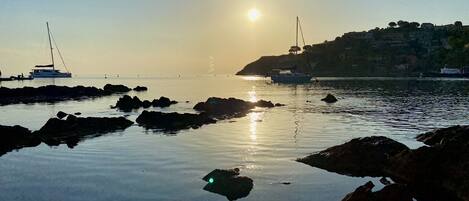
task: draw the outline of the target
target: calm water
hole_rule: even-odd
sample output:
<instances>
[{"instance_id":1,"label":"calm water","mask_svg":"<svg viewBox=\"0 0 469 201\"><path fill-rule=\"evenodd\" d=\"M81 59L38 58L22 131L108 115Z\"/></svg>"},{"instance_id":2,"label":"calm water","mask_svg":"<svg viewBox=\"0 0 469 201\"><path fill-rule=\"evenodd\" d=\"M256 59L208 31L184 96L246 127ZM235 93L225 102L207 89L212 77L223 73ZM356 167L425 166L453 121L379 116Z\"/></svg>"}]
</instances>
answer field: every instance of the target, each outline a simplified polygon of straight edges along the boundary
<instances>
[{"instance_id":1,"label":"calm water","mask_svg":"<svg viewBox=\"0 0 469 201\"><path fill-rule=\"evenodd\" d=\"M436 128L465 123L469 116L469 80L355 79L340 79L324 78L318 83L303 85L276 85L261 79L246 79L229 76L207 77L137 79L88 79L82 78L0 83L5 87L37 86L51 84L75 86L80 85L102 87L105 83L122 84L132 87L142 85L150 87L148 92L130 93L144 99L153 99L163 95L182 102L162 111L193 112L191 108L197 102L204 101L210 96L233 97L249 100L263 99L288 104L284 107L252 112L246 117L204 126L200 129L182 131L172 136L145 130L135 125L122 132L113 133L81 142L76 148L70 149L65 145L50 148L46 145L14 151L0 157L0 200L158 200L227 200L222 196L201 190L206 183L200 179L213 169L240 167L242 175L252 177L255 185L249 196L241 200L279 200L315 200L322 201L341 200L344 195L372 178L353 178L331 173L295 162L294 159L358 137L376 135L384 135L413 147L421 146L412 139L418 134ZM13 105L0 107L0 125L20 124L33 130L38 129L60 110L70 113L82 112L84 116L120 116L126 114L109 108L115 103L119 95L89 100L60 102L55 104ZM334 93L340 101L329 106L319 100L328 93ZM129 119L134 120L142 110L129 113ZM279 182L291 182L291 185L283 185Z\"/></svg>"}]
</instances>

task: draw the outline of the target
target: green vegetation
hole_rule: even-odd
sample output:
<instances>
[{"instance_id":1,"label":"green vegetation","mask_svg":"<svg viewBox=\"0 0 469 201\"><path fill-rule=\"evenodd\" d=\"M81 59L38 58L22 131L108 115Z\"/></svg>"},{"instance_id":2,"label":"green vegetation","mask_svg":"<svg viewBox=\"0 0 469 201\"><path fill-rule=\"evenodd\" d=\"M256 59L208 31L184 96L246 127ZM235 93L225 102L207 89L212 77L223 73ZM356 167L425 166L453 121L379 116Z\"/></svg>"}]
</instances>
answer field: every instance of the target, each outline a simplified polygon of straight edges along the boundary
<instances>
[{"instance_id":1,"label":"green vegetation","mask_svg":"<svg viewBox=\"0 0 469 201\"><path fill-rule=\"evenodd\" d=\"M377 28L362 32L351 32L337 38L333 41L325 41L324 43L304 46L302 53L297 55L293 54L277 56L263 57L247 66L237 74L242 75L268 75L272 69L279 69L295 68L300 71L313 73L318 76L416 76L421 73L436 72L445 65L460 68L464 66L469 66L469 26L464 26L462 22L458 21L453 24L438 26L428 23L409 22L400 20L396 22L390 22L386 28Z\"/></svg>"}]
</instances>

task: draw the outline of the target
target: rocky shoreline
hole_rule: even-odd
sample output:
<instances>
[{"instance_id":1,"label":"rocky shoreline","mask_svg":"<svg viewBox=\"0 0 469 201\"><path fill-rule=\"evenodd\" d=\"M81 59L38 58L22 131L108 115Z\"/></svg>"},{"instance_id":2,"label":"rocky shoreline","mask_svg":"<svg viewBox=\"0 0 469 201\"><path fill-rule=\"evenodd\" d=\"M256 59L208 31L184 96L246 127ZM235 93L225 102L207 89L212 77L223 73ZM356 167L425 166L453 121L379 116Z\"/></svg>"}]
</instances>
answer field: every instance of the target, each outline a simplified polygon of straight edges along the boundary
<instances>
[{"instance_id":1,"label":"rocky shoreline","mask_svg":"<svg viewBox=\"0 0 469 201\"><path fill-rule=\"evenodd\" d=\"M403 188L418 200L469 200L469 126L455 126L437 130L419 135L416 139L427 145L416 149L410 149L404 145L391 139L379 136L354 139L344 144L333 147L297 160L299 162L340 174L355 176L389 177L401 187L392 190L386 189L388 196L400 194ZM362 197L358 199L351 199L349 195L345 200L380 200L372 198L371 190L363 190L362 186L354 192L352 197Z\"/></svg>"},{"instance_id":2,"label":"rocky shoreline","mask_svg":"<svg viewBox=\"0 0 469 201\"><path fill-rule=\"evenodd\" d=\"M133 90L127 86L121 85L115 85L107 84L101 89L94 87L75 86L75 87L62 86L50 85L38 87L36 88L32 87L14 88L10 88L0 87L0 105L20 104L43 103L50 103L71 100L77 100L107 96L120 93L126 93ZM142 90L142 87L136 88L136 92Z\"/></svg>"}]
</instances>

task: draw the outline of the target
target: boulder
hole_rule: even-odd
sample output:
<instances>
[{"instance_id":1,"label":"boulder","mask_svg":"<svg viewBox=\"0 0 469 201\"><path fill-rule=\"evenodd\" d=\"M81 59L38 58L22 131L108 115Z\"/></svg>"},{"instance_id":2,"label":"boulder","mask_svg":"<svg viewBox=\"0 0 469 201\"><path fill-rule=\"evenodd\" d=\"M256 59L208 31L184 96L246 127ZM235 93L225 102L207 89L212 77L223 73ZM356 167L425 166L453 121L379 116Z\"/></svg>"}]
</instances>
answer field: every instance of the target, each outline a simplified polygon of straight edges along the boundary
<instances>
[{"instance_id":1,"label":"boulder","mask_svg":"<svg viewBox=\"0 0 469 201\"><path fill-rule=\"evenodd\" d=\"M13 150L17 150L26 147L33 147L38 146L41 142L39 138L35 135L33 135L29 129L19 126L6 126L0 125L0 156L1 156Z\"/></svg>"},{"instance_id":2,"label":"boulder","mask_svg":"<svg viewBox=\"0 0 469 201\"><path fill-rule=\"evenodd\" d=\"M127 95L122 96L124 97L119 98L119 99L116 104L113 108L117 108L123 111L129 112L133 109L138 109L142 107L145 108L149 108L150 106L157 107L168 107L173 104L177 104L177 101L172 101L168 98L164 97L160 97L159 99L155 99L151 102L147 100L141 101L138 97L134 96L133 98Z\"/></svg>"},{"instance_id":3,"label":"boulder","mask_svg":"<svg viewBox=\"0 0 469 201\"><path fill-rule=\"evenodd\" d=\"M373 187L374 189L374 185L371 181L359 187L353 192L345 196L341 201L413 201L413 197L406 185L398 184L393 184L385 186L384 188L376 192L372 192Z\"/></svg>"},{"instance_id":4,"label":"boulder","mask_svg":"<svg viewBox=\"0 0 469 201\"><path fill-rule=\"evenodd\" d=\"M105 91L109 93L125 93L130 91L132 90L128 87L124 85L117 85L107 84L103 87L104 91Z\"/></svg>"},{"instance_id":5,"label":"boulder","mask_svg":"<svg viewBox=\"0 0 469 201\"><path fill-rule=\"evenodd\" d=\"M56 145L64 143L72 147L78 142L85 138L97 136L107 133L125 129L132 125L133 122L123 117L115 117L111 118L103 117L89 117L85 118L77 117L73 115L69 115L65 120L61 120L56 118L52 118L48 120L46 124L39 130L34 132L34 134L39 135L43 142L49 145Z\"/></svg>"},{"instance_id":6,"label":"boulder","mask_svg":"<svg viewBox=\"0 0 469 201\"><path fill-rule=\"evenodd\" d=\"M336 97L331 94L326 94L328 95L324 98L320 100L323 101L327 103L334 103L338 101Z\"/></svg>"},{"instance_id":7,"label":"boulder","mask_svg":"<svg viewBox=\"0 0 469 201\"><path fill-rule=\"evenodd\" d=\"M253 187L253 180L248 177L239 176L239 169L236 168L231 170L224 170L218 169L214 170L204 177L203 178L204 181L208 182L203 189L207 191L221 195L226 196L228 200L235 200L246 197L248 196Z\"/></svg>"},{"instance_id":8,"label":"boulder","mask_svg":"<svg viewBox=\"0 0 469 201\"><path fill-rule=\"evenodd\" d=\"M209 115L215 118L220 119L227 119L235 117L240 117L244 116L249 112L256 107L263 107L270 108L276 106L272 102L268 101L260 100L256 102L250 102L234 98L226 98L228 99L223 98L211 97L204 102L200 102L195 105L193 109L201 112L205 112Z\"/></svg>"},{"instance_id":9,"label":"boulder","mask_svg":"<svg viewBox=\"0 0 469 201\"><path fill-rule=\"evenodd\" d=\"M163 96L158 99L154 99L151 103L153 107L162 107L160 108L168 107L174 104L175 104L179 103L177 101L173 101L166 97Z\"/></svg>"},{"instance_id":10,"label":"boulder","mask_svg":"<svg viewBox=\"0 0 469 201\"><path fill-rule=\"evenodd\" d=\"M202 125L216 123L214 119L209 117L206 113L194 114L186 113L180 114L182 113L169 113L155 112L143 111L136 120L138 124L146 128L153 129L157 129L165 131L176 131L180 130L193 128L194 129L201 127Z\"/></svg>"},{"instance_id":11,"label":"boulder","mask_svg":"<svg viewBox=\"0 0 469 201\"><path fill-rule=\"evenodd\" d=\"M311 155L304 158L297 159L297 161L316 167L341 174L353 176L383 176L387 175L384 170L389 164L391 157L399 153L408 149L405 145L388 138L380 136L374 136L372 137L356 138L344 144L332 147L320 152Z\"/></svg>"},{"instance_id":12,"label":"boulder","mask_svg":"<svg viewBox=\"0 0 469 201\"><path fill-rule=\"evenodd\" d=\"M68 114L62 111L60 111L56 114L57 118L61 119L65 118Z\"/></svg>"},{"instance_id":13,"label":"boulder","mask_svg":"<svg viewBox=\"0 0 469 201\"><path fill-rule=\"evenodd\" d=\"M392 175L393 180L401 183L405 183L414 188L420 197L429 198L436 198L440 200L469 200L469 126L455 126L450 128L440 129L417 136L418 140L423 142L428 145L414 150L409 150L396 155L391 158L391 166L387 167L387 172Z\"/></svg>"},{"instance_id":14,"label":"boulder","mask_svg":"<svg viewBox=\"0 0 469 201\"><path fill-rule=\"evenodd\" d=\"M81 112L76 112L73 114L78 116L82 114Z\"/></svg>"},{"instance_id":15,"label":"boulder","mask_svg":"<svg viewBox=\"0 0 469 201\"><path fill-rule=\"evenodd\" d=\"M147 91L149 89L147 87L143 86L138 86L134 88L133 89L133 90L139 92L143 91Z\"/></svg>"}]
</instances>

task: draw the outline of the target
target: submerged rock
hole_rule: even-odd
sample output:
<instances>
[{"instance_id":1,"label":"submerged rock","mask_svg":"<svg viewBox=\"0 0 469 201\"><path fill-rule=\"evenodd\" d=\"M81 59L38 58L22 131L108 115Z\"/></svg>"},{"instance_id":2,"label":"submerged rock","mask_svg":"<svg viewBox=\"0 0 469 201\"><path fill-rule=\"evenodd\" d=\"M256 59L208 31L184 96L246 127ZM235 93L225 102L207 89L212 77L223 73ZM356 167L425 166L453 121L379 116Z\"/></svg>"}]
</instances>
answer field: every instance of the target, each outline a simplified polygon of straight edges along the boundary
<instances>
[{"instance_id":1,"label":"submerged rock","mask_svg":"<svg viewBox=\"0 0 469 201\"><path fill-rule=\"evenodd\" d=\"M374 185L371 181L359 187L353 192L345 196L341 201L413 201L413 197L408 189L405 185L397 184L393 184L386 186L382 189L376 192L372 192L373 187L374 189Z\"/></svg>"},{"instance_id":2,"label":"submerged rock","mask_svg":"<svg viewBox=\"0 0 469 201\"><path fill-rule=\"evenodd\" d=\"M304 158L297 159L297 161L316 167L341 174L356 176L382 176L386 175L384 169L389 163L390 157L391 157L403 151L408 149L405 145L385 137L377 136L369 137L353 139L350 141L344 144L332 147L318 153L313 154Z\"/></svg>"},{"instance_id":3,"label":"submerged rock","mask_svg":"<svg viewBox=\"0 0 469 201\"><path fill-rule=\"evenodd\" d=\"M328 95L324 98L320 100L323 101L327 103L334 103L338 101L336 97L331 94L326 94Z\"/></svg>"},{"instance_id":4,"label":"submerged rock","mask_svg":"<svg viewBox=\"0 0 469 201\"><path fill-rule=\"evenodd\" d=\"M49 85L35 88L31 87L16 88L10 89L11 88L0 87L0 105L16 104L21 103L26 103L24 104L32 103L51 102L55 102L69 100L75 100L105 96L120 92L119 90L114 89L113 85L106 85L104 90L94 87L74 86L76 87L61 86ZM122 90L126 92L126 90Z\"/></svg>"},{"instance_id":5,"label":"submerged rock","mask_svg":"<svg viewBox=\"0 0 469 201\"><path fill-rule=\"evenodd\" d=\"M139 92L143 91L147 91L149 89L147 87L143 86L138 86L134 88L133 89L133 90Z\"/></svg>"},{"instance_id":6,"label":"submerged rock","mask_svg":"<svg viewBox=\"0 0 469 201\"><path fill-rule=\"evenodd\" d=\"M133 124L133 122L123 117L115 117L111 118L103 117L89 117L83 118L72 115L68 115L67 120L61 120L56 118L52 118L48 120L46 124L39 130L34 132L34 134L38 135L46 144L51 145L56 145L64 143L72 147L76 145L79 141L85 138L104 134L105 133L111 132L119 130L123 130L127 128Z\"/></svg>"},{"instance_id":7,"label":"submerged rock","mask_svg":"<svg viewBox=\"0 0 469 201\"><path fill-rule=\"evenodd\" d=\"M195 105L193 109L201 112L205 112L209 115L215 118L220 119L226 119L236 117L240 117L244 116L249 112L256 107L261 107L270 108L275 106L271 101L260 100L256 102L250 102L234 98L227 98L229 99L222 98L212 97L204 102L200 102Z\"/></svg>"},{"instance_id":8,"label":"submerged rock","mask_svg":"<svg viewBox=\"0 0 469 201\"><path fill-rule=\"evenodd\" d=\"M149 108L150 106L157 107L168 107L173 104L177 104L177 101L172 101L168 98L164 97L160 97L159 99L155 99L151 102L147 100L141 101L138 97L134 96L133 98L127 95L122 96L124 97L119 98L119 99L114 107L127 112L132 110L133 109L138 109L142 107L145 108Z\"/></svg>"},{"instance_id":9,"label":"submerged rock","mask_svg":"<svg viewBox=\"0 0 469 201\"><path fill-rule=\"evenodd\" d=\"M248 177L239 176L239 168L227 170L216 169L211 172L202 178L205 181L209 183L203 187L204 190L221 195L226 196L228 200L236 200L248 196L253 187L253 180Z\"/></svg>"},{"instance_id":10,"label":"submerged rock","mask_svg":"<svg viewBox=\"0 0 469 201\"><path fill-rule=\"evenodd\" d=\"M193 129L201 127L202 125L216 123L216 120L210 117L205 113L196 114L184 113L183 114L179 113L169 113L155 112L143 111L138 117L136 121L138 124L146 128L153 129L159 129L165 131L176 131L180 130L193 128Z\"/></svg>"},{"instance_id":11,"label":"submerged rock","mask_svg":"<svg viewBox=\"0 0 469 201\"><path fill-rule=\"evenodd\" d=\"M38 146L41 142L39 138L35 135L33 135L29 129L17 125L15 126L6 126L0 125L0 156L13 150L17 150L26 147L33 147Z\"/></svg>"}]
</instances>

